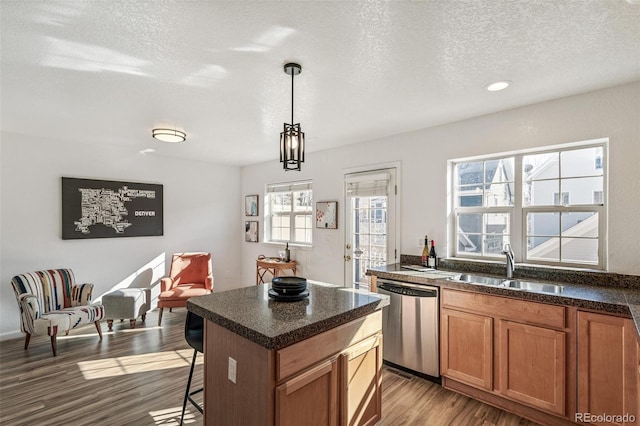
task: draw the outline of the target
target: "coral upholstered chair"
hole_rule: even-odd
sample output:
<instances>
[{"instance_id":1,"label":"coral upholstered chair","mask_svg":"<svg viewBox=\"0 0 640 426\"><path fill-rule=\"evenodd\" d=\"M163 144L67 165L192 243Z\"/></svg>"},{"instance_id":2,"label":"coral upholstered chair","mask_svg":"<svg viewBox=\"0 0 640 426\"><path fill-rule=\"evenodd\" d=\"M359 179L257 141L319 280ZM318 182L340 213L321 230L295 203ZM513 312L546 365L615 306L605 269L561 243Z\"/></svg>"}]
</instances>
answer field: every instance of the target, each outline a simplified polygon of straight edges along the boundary
<instances>
[{"instance_id":1,"label":"coral upholstered chair","mask_svg":"<svg viewBox=\"0 0 640 426\"><path fill-rule=\"evenodd\" d=\"M178 253L173 255L170 270L169 277L161 279L161 292L158 298L159 317L157 325L161 325L162 316L164 308L182 307L186 307L187 300L191 297L204 295L212 293L213 288L212 263L210 253Z\"/></svg>"}]
</instances>

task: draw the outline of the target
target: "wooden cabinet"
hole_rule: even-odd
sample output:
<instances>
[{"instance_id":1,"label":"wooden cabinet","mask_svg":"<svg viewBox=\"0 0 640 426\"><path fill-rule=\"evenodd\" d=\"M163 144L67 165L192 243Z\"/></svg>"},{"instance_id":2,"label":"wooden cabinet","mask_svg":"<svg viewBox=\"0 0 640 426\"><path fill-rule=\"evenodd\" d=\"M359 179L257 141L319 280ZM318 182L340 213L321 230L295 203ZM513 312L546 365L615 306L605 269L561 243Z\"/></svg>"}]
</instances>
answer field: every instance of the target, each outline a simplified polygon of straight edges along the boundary
<instances>
[{"instance_id":1,"label":"wooden cabinet","mask_svg":"<svg viewBox=\"0 0 640 426\"><path fill-rule=\"evenodd\" d=\"M578 312L578 372L577 376L578 386L577 412L596 416L605 414L613 416L632 415L637 421L639 416L638 409L638 350L637 335L633 321L630 319L589 312ZM606 422L593 424L624 425L637 424L628 417L610 417Z\"/></svg>"},{"instance_id":2,"label":"wooden cabinet","mask_svg":"<svg viewBox=\"0 0 640 426\"><path fill-rule=\"evenodd\" d=\"M381 418L382 410L382 393L381 382L382 354L381 335L375 335L351 347L340 355L341 372L341 380L340 387L342 408L340 418L340 425L360 425L367 426L376 424Z\"/></svg>"},{"instance_id":3,"label":"wooden cabinet","mask_svg":"<svg viewBox=\"0 0 640 426\"><path fill-rule=\"evenodd\" d=\"M499 389L500 393L511 399L561 415L565 415L566 373L566 355L565 348L566 336L564 332L531 325L527 325L501 319L499 323L499 357L500 363L499 370Z\"/></svg>"},{"instance_id":4,"label":"wooden cabinet","mask_svg":"<svg viewBox=\"0 0 640 426\"><path fill-rule=\"evenodd\" d=\"M442 375L461 381L470 385L489 390L493 389L493 318L444 308L441 311L441 354L441 365Z\"/></svg>"},{"instance_id":5,"label":"wooden cabinet","mask_svg":"<svg viewBox=\"0 0 640 426\"><path fill-rule=\"evenodd\" d=\"M205 425L245 424L254 426L289 425L295 426L304 425L332 426L337 425L373 425L381 419L382 311L377 311L278 350L271 350L250 341L208 320L205 327ZM230 380L228 368L230 358L237 361L235 381Z\"/></svg>"},{"instance_id":6,"label":"wooden cabinet","mask_svg":"<svg viewBox=\"0 0 640 426\"><path fill-rule=\"evenodd\" d=\"M288 426L337 425L373 425L381 419L381 378L382 356L381 335L377 334L357 343L327 360L288 379L276 388L276 425Z\"/></svg>"},{"instance_id":7,"label":"wooden cabinet","mask_svg":"<svg viewBox=\"0 0 640 426\"><path fill-rule=\"evenodd\" d=\"M476 396L485 395L488 402L499 405L501 401L510 401L555 415L566 416L568 411L566 396L569 385L567 379L567 346L571 332L567 325L565 307L483 294L447 289L442 290L441 327L441 366L444 386ZM513 411L516 405L504 403L500 406ZM543 422L550 420L543 416L536 419ZM483 392L473 392L472 388L481 389ZM462 383L463 388L455 386Z\"/></svg>"},{"instance_id":8,"label":"wooden cabinet","mask_svg":"<svg viewBox=\"0 0 640 426\"><path fill-rule=\"evenodd\" d=\"M338 424L338 415L337 411L338 401L338 358L333 358L284 382L276 388L276 409L275 416L277 425L285 426L314 425L320 426L329 425L333 426Z\"/></svg>"}]
</instances>

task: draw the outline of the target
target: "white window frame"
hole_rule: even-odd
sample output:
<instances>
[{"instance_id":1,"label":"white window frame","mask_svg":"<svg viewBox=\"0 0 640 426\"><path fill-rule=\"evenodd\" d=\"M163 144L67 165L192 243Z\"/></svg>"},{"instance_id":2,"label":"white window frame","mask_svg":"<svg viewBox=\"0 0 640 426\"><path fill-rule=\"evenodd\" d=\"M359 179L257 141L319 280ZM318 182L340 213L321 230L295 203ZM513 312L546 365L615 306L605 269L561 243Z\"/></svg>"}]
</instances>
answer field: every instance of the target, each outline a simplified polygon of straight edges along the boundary
<instances>
[{"instance_id":1,"label":"white window frame","mask_svg":"<svg viewBox=\"0 0 640 426\"><path fill-rule=\"evenodd\" d=\"M458 215L466 213L509 213L509 237L516 261L535 264L606 270L607 266L607 219L608 179L608 139L601 140L573 143L530 150L468 158L450 160L450 180L452 187L451 196L449 204L452 212L450 219L450 253L453 257L482 260L503 260L504 256L458 252ZM523 206L523 174L522 161L524 156L528 155L560 152L601 146L602 150L603 187L601 204ZM598 212L598 263L560 262L527 258L527 239L526 218L528 213L537 213L541 212L562 213L585 212ZM513 206L489 207L457 207L457 200L458 196L457 187L456 165L460 163L497 160L514 157L514 165L515 181L514 188L515 198ZM482 230L484 233L484 221Z\"/></svg>"},{"instance_id":2,"label":"white window frame","mask_svg":"<svg viewBox=\"0 0 640 426\"><path fill-rule=\"evenodd\" d=\"M287 243L299 246L312 246L313 240L313 230L314 218L313 197L312 180L267 184L265 187L265 207L264 226L265 232L264 241L268 243ZM274 239L272 236L272 219L274 216L285 217L289 217L289 239ZM291 210L286 212L271 212L271 197L276 194L285 194L287 193L291 194ZM311 208L308 213L298 212L294 211L294 199L293 192L309 191ZM310 223L309 228L301 228L310 230L310 241L304 241L296 240L296 216L310 216Z\"/></svg>"}]
</instances>

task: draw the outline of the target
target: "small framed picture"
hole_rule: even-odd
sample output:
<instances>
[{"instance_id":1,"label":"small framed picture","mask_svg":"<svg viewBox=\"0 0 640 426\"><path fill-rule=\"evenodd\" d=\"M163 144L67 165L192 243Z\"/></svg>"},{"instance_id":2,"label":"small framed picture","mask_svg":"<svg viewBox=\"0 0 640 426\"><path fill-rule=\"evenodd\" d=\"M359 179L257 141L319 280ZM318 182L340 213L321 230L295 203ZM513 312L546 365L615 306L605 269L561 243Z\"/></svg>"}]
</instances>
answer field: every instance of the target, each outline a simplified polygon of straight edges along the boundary
<instances>
[{"instance_id":1,"label":"small framed picture","mask_svg":"<svg viewBox=\"0 0 640 426\"><path fill-rule=\"evenodd\" d=\"M248 242L258 242L258 221L245 221L245 241Z\"/></svg>"},{"instance_id":2,"label":"small framed picture","mask_svg":"<svg viewBox=\"0 0 640 426\"><path fill-rule=\"evenodd\" d=\"M247 195L249 196L245 196L245 216L258 216L258 195Z\"/></svg>"},{"instance_id":3,"label":"small framed picture","mask_svg":"<svg viewBox=\"0 0 640 426\"><path fill-rule=\"evenodd\" d=\"M333 201L329 202L316 202L316 228L331 229L337 229L337 202Z\"/></svg>"}]
</instances>

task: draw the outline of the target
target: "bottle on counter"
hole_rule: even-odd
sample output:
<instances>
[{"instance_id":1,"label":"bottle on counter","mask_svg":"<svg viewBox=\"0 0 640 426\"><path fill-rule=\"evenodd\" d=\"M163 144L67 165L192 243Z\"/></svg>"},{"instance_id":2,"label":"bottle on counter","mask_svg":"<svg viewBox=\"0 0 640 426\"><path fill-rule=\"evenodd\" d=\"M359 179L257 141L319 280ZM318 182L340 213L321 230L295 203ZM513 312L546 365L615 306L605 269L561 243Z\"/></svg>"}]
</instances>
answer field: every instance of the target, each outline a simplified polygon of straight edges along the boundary
<instances>
[{"instance_id":1,"label":"bottle on counter","mask_svg":"<svg viewBox=\"0 0 640 426\"><path fill-rule=\"evenodd\" d=\"M287 241L285 251L285 260L286 262L290 262L291 259L290 254L290 250Z\"/></svg>"},{"instance_id":2,"label":"bottle on counter","mask_svg":"<svg viewBox=\"0 0 640 426\"><path fill-rule=\"evenodd\" d=\"M429 248L429 242L428 237L429 236L425 235L425 241L422 253L421 260L423 266L428 266Z\"/></svg>"},{"instance_id":3,"label":"bottle on counter","mask_svg":"<svg viewBox=\"0 0 640 426\"><path fill-rule=\"evenodd\" d=\"M437 269L437 255L435 249L435 244L434 240L431 240L431 247L429 252L428 261L428 265L430 268Z\"/></svg>"}]
</instances>

